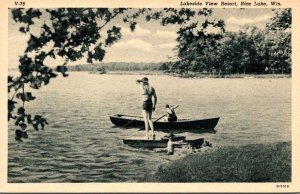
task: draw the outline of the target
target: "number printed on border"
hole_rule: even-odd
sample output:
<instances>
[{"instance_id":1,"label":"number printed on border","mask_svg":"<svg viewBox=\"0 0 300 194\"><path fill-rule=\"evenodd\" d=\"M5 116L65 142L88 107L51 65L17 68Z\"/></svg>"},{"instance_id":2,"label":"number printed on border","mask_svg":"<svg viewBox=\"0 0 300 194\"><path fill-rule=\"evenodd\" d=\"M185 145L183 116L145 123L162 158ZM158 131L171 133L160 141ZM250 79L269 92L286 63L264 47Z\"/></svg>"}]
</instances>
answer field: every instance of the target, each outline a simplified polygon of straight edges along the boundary
<instances>
[{"instance_id":1,"label":"number printed on border","mask_svg":"<svg viewBox=\"0 0 300 194\"><path fill-rule=\"evenodd\" d=\"M25 6L25 1L15 1L15 6Z\"/></svg>"}]
</instances>

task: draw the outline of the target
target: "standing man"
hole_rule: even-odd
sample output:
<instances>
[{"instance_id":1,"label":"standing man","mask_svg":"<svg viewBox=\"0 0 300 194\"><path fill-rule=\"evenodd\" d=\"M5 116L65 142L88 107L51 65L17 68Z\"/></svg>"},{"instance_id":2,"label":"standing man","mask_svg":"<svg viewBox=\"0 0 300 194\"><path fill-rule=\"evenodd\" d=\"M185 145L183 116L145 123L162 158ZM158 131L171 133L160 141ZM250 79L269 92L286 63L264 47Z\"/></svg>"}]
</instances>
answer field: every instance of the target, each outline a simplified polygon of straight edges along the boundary
<instances>
[{"instance_id":1,"label":"standing man","mask_svg":"<svg viewBox=\"0 0 300 194\"><path fill-rule=\"evenodd\" d=\"M150 128L152 133L150 137L153 139L155 139L154 128L152 120L151 121L152 115L152 111L155 111L155 107L157 102L157 98L156 93L154 88L149 85L148 79L147 77L143 77L141 80L137 80L137 82L141 84L142 88L142 98L143 102L142 107L142 111L145 124L146 136L147 139L149 139L149 126ZM153 97L153 102L152 100Z\"/></svg>"}]
</instances>

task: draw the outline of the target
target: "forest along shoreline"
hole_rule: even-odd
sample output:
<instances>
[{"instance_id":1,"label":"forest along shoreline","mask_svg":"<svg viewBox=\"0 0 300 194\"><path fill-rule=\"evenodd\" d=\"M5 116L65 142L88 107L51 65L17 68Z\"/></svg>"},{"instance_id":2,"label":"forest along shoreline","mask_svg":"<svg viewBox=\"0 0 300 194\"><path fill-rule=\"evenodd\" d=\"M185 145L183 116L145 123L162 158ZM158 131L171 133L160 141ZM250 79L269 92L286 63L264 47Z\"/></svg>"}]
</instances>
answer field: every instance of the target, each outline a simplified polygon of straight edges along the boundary
<instances>
[{"instance_id":1,"label":"forest along shoreline","mask_svg":"<svg viewBox=\"0 0 300 194\"><path fill-rule=\"evenodd\" d=\"M194 72L190 71L183 73L174 72L167 70L162 69L163 63L114 63L112 64L108 63L103 64L88 64L69 66L69 71L78 72L87 72L91 74L102 74L125 75L167 75L176 77L191 78L291 78L291 73L235 73L221 74L213 72Z\"/></svg>"},{"instance_id":2,"label":"forest along shoreline","mask_svg":"<svg viewBox=\"0 0 300 194\"><path fill-rule=\"evenodd\" d=\"M103 74L134 75L134 74L141 75L167 75L179 77L190 78L291 78L291 70L286 68L282 69L278 68L272 68L265 66L264 68L260 68L260 71L246 71L242 69L238 71L218 71L215 69L196 71L198 70L182 70L179 68L174 68L174 65L176 65L176 62L160 62L156 63L136 62L111 62L107 63L102 63L86 64L72 65L68 66L68 71L88 72L92 74Z\"/></svg>"},{"instance_id":3,"label":"forest along shoreline","mask_svg":"<svg viewBox=\"0 0 300 194\"><path fill-rule=\"evenodd\" d=\"M188 78L233 78L231 79L238 78L267 78L265 79L274 78L291 78L291 74L231 74L223 75L211 74L197 73L193 72L182 75L177 73L172 73L157 71L156 72L152 71L111 71L106 73L106 74L119 75L165 75L177 77ZM92 74L97 74L97 72L88 72Z\"/></svg>"}]
</instances>

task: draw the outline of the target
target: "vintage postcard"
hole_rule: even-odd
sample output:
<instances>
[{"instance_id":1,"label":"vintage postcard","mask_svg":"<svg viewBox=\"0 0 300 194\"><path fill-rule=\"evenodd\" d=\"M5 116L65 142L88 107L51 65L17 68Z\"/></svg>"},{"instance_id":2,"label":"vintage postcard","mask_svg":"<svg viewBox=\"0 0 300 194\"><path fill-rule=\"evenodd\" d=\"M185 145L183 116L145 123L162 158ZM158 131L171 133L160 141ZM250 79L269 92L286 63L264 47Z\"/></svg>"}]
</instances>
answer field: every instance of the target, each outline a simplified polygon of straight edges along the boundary
<instances>
[{"instance_id":1,"label":"vintage postcard","mask_svg":"<svg viewBox=\"0 0 300 194\"><path fill-rule=\"evenodd\" d=\"M40 192L159 193L251 192L256 193L266 192L275 193L300 192L299 147L299 110L300 88L299 84L300 70L299 66L300 42L300 2L296 0L198 0L134 1L130 0L112 1L107 0L73 1L46 0L42 1L24 0L10 0L1 2L1 103L1 141L0 192Z\"/></svg>"}]
</instances>

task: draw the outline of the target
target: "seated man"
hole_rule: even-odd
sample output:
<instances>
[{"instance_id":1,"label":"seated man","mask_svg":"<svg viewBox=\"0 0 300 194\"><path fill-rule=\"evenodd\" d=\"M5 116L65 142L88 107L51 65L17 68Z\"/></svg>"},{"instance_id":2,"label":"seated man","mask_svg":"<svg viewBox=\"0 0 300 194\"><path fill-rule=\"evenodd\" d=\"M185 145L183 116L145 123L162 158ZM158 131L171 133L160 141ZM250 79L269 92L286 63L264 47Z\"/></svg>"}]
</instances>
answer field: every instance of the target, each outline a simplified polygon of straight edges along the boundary
<instances>
[{"instance_id":1,"label":"seated man","mask_svg":"<svg viewBox=\"0 0 300 194\"><path fill-rule=\"evenodd\" d=\"M177 117L174 109L167 104L166 104L165 108L166 106L166 111L168 115L168 121L171 122L177 121Z\"/></svg>"}]
</instances>

